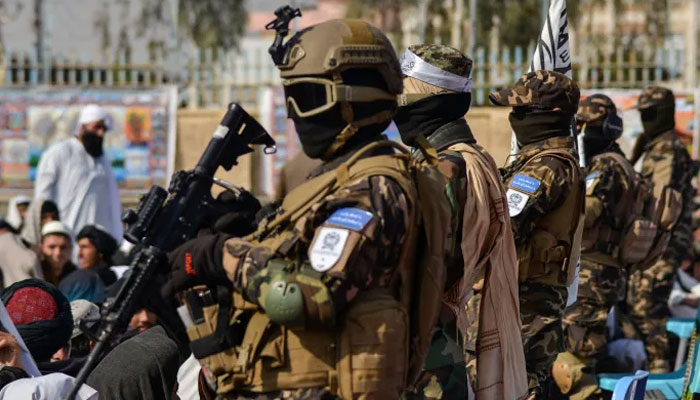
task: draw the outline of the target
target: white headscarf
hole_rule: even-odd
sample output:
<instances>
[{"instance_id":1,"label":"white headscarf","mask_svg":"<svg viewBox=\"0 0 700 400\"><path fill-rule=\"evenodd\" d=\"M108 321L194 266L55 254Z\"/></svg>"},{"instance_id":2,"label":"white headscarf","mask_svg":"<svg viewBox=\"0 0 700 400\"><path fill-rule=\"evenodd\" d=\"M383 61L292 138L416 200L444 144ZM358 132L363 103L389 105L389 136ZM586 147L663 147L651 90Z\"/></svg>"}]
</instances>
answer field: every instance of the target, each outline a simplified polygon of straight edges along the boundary
<instances>
[{"instance_id":1,"label":"white headscarf","mask_svg":"<svg viewBox=\"0 0 700 400\"><path fill-rule=\"evenodd\" d=\"M403 75L408 76L438 87L454 91L460 93L470 93L472 88L472 79L467 77L457 75L445 70L443 70L425 61L410 50L406 50L400 61Z\"/></svg>"},{"instance_id":2,"label":"white headscarf","mask_svg":"<svg viewBox=\"0 0 700 400\"><path fill-rule=\"evenodd\" d=\"M8 384L0 392L0 400L44 400L65 399L72 389L75 379L63 373L53 373L39 377L19 379ZM98 400L98 392L84 383L74 398L77 400Z\"/></svg>"},{"instance_id":3,"label":"white headscarf","mask_svg":"<svg viewBox=\"0 0 700 400\"><path fill-rule=\"evenodd\" d=\"M26 204L30 202L30 200L27 196L19 195L11 198L8 204L8 213L5 221L18 231L21 228L23 220L21 216L17 207L18 204Z\"/></svg>"}]
</instances>

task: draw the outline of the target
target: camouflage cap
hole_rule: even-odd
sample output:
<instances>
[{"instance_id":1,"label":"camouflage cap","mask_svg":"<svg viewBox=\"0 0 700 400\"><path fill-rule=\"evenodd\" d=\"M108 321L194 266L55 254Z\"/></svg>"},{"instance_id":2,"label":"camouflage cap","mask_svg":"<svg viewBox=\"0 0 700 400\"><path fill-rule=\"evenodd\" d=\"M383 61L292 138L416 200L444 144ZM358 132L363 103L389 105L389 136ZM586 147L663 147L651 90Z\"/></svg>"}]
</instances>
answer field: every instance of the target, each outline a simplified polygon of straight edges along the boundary
<instances>
[{"instance_id":1,"label":"camouflage cap","mask_svg":"<svg viewBox=\"0 0 700 400\"><path fill-rule=\"evenodd\" d=\"M576 113L580 94L578 86L576 83L565 75L557 72L544 70L538 70L524 75L510 88L490 93L489 97L492 103L496 105L516 107L529 105L550 108L559 108L566 112Z\"/></svg>"},{"instance_id":2,"label":"camouflage cap","mask_svg":"<svg viewBox=\"0 0 700 400\"><path fill-rule=\"evenodd\" d=\"M411 45L408 49L426 62L436 67L454 74L468 78L471 72L473 63L471 59L458 50L449 46L432 44L423 44L419 45Z\"/></svg>"},{"instance_id":3,"label":"camouflage cap","mask_svg":"<svg viewBox=\"0 0 700 400\"><path fill-rule=\"evenodd\" d=\"M616 114L617 110L615 104L608 96L601 94L594 94L580 101L578 111L576 115L577 120L580 121L589 123L594 122L601 121L609 114Z\"/></svg>"},{"instance_id":4,"label":"camouflage cap","mask_svg":"<svg viewBox=\"0 0 700 400\"><path fill-rule=\"evenodd\" d=\"M636 107L638 109L645 109L653 107L675 107L675 101L673 93L670 89L662 87L656 86L644 89L639 97Z\"/></svg>"}]
</instances>

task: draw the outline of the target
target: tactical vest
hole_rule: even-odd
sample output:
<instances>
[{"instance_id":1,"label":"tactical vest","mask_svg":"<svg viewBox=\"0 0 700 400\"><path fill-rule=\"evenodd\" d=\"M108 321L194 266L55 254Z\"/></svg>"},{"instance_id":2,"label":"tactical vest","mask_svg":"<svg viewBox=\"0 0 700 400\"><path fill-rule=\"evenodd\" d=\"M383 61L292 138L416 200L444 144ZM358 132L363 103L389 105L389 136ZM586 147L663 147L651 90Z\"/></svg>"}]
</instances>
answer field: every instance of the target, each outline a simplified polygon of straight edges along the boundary
<instances>
[{"instance_id":1,"label":"tactical vest","mask_svg":"<svg viewBox=\"0 0 700 400\"><path fill-rule=\"evenodd\" d=\"M444 270L445 226L449 218L449 207L443 193L444 180L437 169L416 163L405 153L359 158L363 154L379 146L398 146L385 141L367 145L339 167L301 185L284 198L281 208L283 213L258 230L251 238L252 242L269 248L284 257L292 252L300 231L296 224L305 222L301 217L315 204L354 181L371 176L387 176L399 184L405 195L410 209L405 242L390 287L370 289L358 295L349 305L334 328L329 330L293 329L272 322L259 307L234 294L228 327L244 324L242 339L231 347L213 354L195 354L220 394L243 391L260 393L288 389L324 387L343 399L368 398L398 398L415 380L421 370L439 310L444 283ZM205 321L187 330L192 342L212 337L217 328L219 304L214 304L205 313ZM431 159L436 162L436 153L432 148Z\"/></svg>"},{"instance_id":2,"label":"tactical vest","mask_svg":"<svg viewBox=\"0 0 700 400\"><path fill-rule=\"evenodd\" d=\"M665 250L670 239L670 233L681 214L681 194L667 185L655 191L653 184L641 176L623 156L617 153L606 153L605 156L610 158L622 167L629 189L625 191L616 206L612 221L601 218L592 226L584 231L582 253L586 259L609 266L629 268L644 265L651 265L657 261ZM590 190L595 190L593 185Z\"/></svg>"},{"instance_id":3,"label":"tactical vest","mask_svg":"<svg viewBox=\"0 0 700 400\"><path fill-rule=\"evenodd\" d=\"M551 211L538 221L526 243L518 246L519 266L519 282L535 282L549 285L567 287L573 282L580 252L581 239L585 209L584 204L585 199L584 188L578 163L574 156L564 149L554 148L541 151L528 160L525 164L542 157L553 157L569 164L574 178L567 197L559 207Z\"/></svg>"}]
</instances>

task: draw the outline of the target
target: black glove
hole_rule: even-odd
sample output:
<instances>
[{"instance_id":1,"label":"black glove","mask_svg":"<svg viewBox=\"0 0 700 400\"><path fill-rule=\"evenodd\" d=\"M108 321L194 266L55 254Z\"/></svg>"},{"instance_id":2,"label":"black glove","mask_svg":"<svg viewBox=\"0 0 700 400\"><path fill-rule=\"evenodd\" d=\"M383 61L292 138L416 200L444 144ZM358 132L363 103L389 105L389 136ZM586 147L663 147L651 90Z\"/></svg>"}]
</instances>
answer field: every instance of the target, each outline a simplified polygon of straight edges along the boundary
<instances>
[{"instance_id":1,"label":"black glove","mask_svg":"<svg viewBox=\"0 0 700 400\"><path fill-rule=\"evenodd\" d=\"M255 226L259 225L263 220L274 217L278 214L282 213L281 206L282 201L276 201L266 205L259 210L255 216Z\"/></svg>"},{"instance_id":2,"label":"black glove","mask_svg":"<svg viewBox=\"0 0 700 400\"><path fill-rule=\"evenodd\" d=\"M198 285L216 286L221 285L230 286L231 282L227 278L223 265L223 250L225 241L229 239L230 235L218 234L204 235L191 240L183 244L168 254L168 260L171 270L170 277L161 290L162 297L168 298L177 292Z\"/></svg>"},{"instance_id":3,"label":"black glove","mask_svg":"<svg viewBox=\"0 0 700 400\"><path fill-rule=\"evenodd\" d=\"M255 220L256 213L260 210L261 206L260 202L249 192L243 189L238 195L230 190L226 190L218 195L215 201L215 207L222 210L222 214L216 220L214 224L214 229L219 232L231 235L237 237L245 236L255 231L256 227Z\"/></svg>"}]
</instances>

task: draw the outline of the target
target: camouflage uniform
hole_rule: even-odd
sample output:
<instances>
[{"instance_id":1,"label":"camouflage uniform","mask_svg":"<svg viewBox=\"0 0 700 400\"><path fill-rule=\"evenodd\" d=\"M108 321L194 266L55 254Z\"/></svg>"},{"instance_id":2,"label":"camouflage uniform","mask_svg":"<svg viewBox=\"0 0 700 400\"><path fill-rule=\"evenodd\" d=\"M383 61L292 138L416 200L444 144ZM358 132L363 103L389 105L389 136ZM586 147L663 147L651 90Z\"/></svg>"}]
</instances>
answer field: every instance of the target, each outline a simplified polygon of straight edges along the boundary
<instances>
[{"instance_id":1,"label":"camouflage uniform","mask_svg":"<svg viewBox=\"0 0 700 400\"><path fill-rule=\"evenodd\" d=\"M477 399L506 398L519 398L527 392L522 345L518 339L507 341L520 331L520 321L517 309L517 272L515 266L515 249L511 235L510 220L506 212L504 191L496 164L484 149L477 144L465 119L470 103L469 77L473 62L458 50L442 45L411 45L402 60L405 101L401 102L395 120L403 141L415 147L421 135L438 151L439 169L447 180L445 192L452 210L445 261L447 277L442 311L426 362L419 397L426 398L465 399L468 395L468 381ZM486 305L483 309L472 300L467 303L475 281L485 287ZM413 71L413 55L435 68L429 76ZM482 361L482 372L477 383L476 362L477 355ZM473 372L467 382L465 357L469 359ZM493 305L493 294L497 290L499 298L497 307ZM503 322L491 322L495 314L502 316ZM472 335L467 344L464 335ZM484 322L479 330L480 317Z\"/></svg>"},{"instance_id":2,"label":"camouflage uniform","mask_svg":"<svg viewBox=\"0 0 700 400\"><path fill-rule=\"evenodd\" d=\"M311 173L311 178L286 195L277 211L260 222L257 232L246 238L198 238L179 247L174 253L173 277L186 275L192 279L175 287L204 283L217 300L197 309L205 301L188 291L186 300L191 309L200 310L188 332L193 349L211 386L216 386L217 393L238 399L397 398L418 375L439 309L443 280L444 227L449 219L449 206L440 191L444 182L436 168L416 162L390 142L382 140L380 131L388 126L396 106L391 101L402 91L398 60L388 39L376 28L360 20L330 20L298 33L274 53L284 83L289 115L294 121L305 154L326 161ZM357 87L344 79L367 75L370 68L385 82L366 84L376 90L354 92L352 99L306 98L309 87L332 91L330 86ZM322 116L325 124L310 124L307 119ZM327 79L328 84L316 83L320 75ZM367 51L353 52L359 46ZM434 279L421 279L427 273Z\"/></svg>"},{"instance_id":3,"label":"camouflage uniform","mask_svg":"<svg viewBox=\"0 0 700 400\"><path fill-rule=\"evenodd\" d=\"M295 226L300 228L295 239L296 244L285 256L303 263L308 261L311 243L326 228L339 228L330 217L340 209L354 209L372 216L361 229L355 230L345 227L349 234L338 262L328 271L318 277L328 292L302 274L287 274L287 282L297 282L304 296L306 327L328 327L361 292L376 288L389 287L405 242L405 236L411 210L403 190L392 179L382 176L373 176L350 183L340 190L327 196L321 201L313 205ZM224 263L235 290L257 304L263 304L268 286L275 278L273 270L267 268L269 260L280 255L271 252L265 247L264 238L261 245L254 245L242 239L235 238L226 243L225 250L232 258ZM302 399L333 398L327 388L303 389L304 396L292 395L298 392L289 390L261 395L266 399ZM256 394L250 399L261 399L260 394ZM247 398L238 393L240 399Z\"/></svg>"},{"instance_id":4,"label":"camouflage uniform","mask_svg":"<svg viewBox=\"0 0 700 400\"><path fill-rule=\"evenodd\" d=\"M568 260L575 256L575 235L572 230L569 237L556 239L555 243L565 243L562 254L555 256L547 252L537 250L541 239L551 236L548 231L542 231L540 224L567 204L577 204L566 216L576 228L579 224L579 217L583 212L584 185L582 173L577 165L578 156L574 148L574 138L568 135L566 126L548 138L525 145L517 156L516 160L502 171L504 182L508 189L507 196L519 259L520 275L520 309L522 324L522 333L531 397L538 398L547 398L552 364L563 348L562 318L567 299L566 279L559 279L558 283L544 282L530 271L524 270L524 266L539 262L549 271L544 274L549 276L560 269L559 274L570 274L572 267ZM548 71L536 71L520 79L513 89L490 94L491 101L499 105L509 105L515 107L535 105L547 109L560 108L564 117L573 117L578 104L579 90L575 83L562 75ZM559 157L547 155L537 156L540 152L555 149L570 156L568 162ZM557 265L553 273L549 265ZM566 221L561 221L561 225L568 225ZM513 125L517 137L518 132Z\"/></svg>"},{"instance_id":5,"label":"camouflage uniform","mask_svg":"<svg viewBox=\"0 0 700 400\"><path fill-rule=\"evenodd\" d=\"M576 156L573 148L574 140L570 137L556 137L537 144L524 147L518 155L516 161L504 170L504 182L509 188L513 188L512 183L513 177L519 174L535 178L543 184L541 188L534 198L529 199L524 209L516 216L512 218L512 225L519 255L523 253L523 248L528 245L531 234L539 219L562 204L572 185L584 185L581 175L559 160L549 157L538 158L535 162L527 163L528 160L542 150L556 148L565 149L571 152L572 156ZM563 349L562 318L567 298L567 290L565 286L557 286L520 280L520 309L522 325L522 331L530 388L535 388L547 381L551 367L557 356Z\"/></svg>"},{"instance_id":6,"label":"camouflage uniform","mask_svg":"<svg viewBox=\"0 0 700 400\"><path fill-rule=\"evenodd\" d=\"M695 194L691 181L698 169L691 160L686 148L671 129L649 138L644 148L644 157L642 165L642 175L654 183L654 191L657 195L663 187L670 186L682 193L683 203L683 211L680 219L673 230L668 247L661 260L646 269L633 272L629 279L627 298L628 310L635 324L644 338L648 359L648 369L652 372L665 372L669 370L668 337L665 331L666 320L670 314L667 303L675 277L675 271L688 256L692 238L691 230L692 200ZM652 108L658 108L658 113L673 113L673 94L667 89L655 87L645 90L640 97L638 108L643 111ZM644 139L650 137L645 133Z\"/></svg>"},{"instance_id":7,"label":"camouflage uniform","mask_svg":"<svg viewBox=\"0 0 700 400\"><path fill-rule=\"evenodd\" d=\"M439 152L439 169L447 180L445 190L452 213L448 232L445 262L447 278L445 288L450 289L460 280L464 273L464 264L461 248L461 238L463 215L466 198L465 186L467 181L465 160L459 152L450 150L440 141L434 143L435 137L447 138L451 142L476 143L464 118L458 118L452 121L440 121L441 125L434 130L421 132ZM444 305L435 330L420 383L417 387L418 398L431 399L451 398L458 399L467 397L466 363L463 348L463 340L457 326L454 312L448 306ZM413 45L408 48L424 61L442 70L461 76L468 77L472 68L472 61L457 50L442 45ZM456 93L445 89L438 93ZM403 126L399 124L399 129L404 137ZM467 107L461 111L461 116L467 112ZM404 138L404 142L410 142L409 138ZM435 120L441 119L436 115ZM420 154L416 148L416 155Z\"/></svg>"},{"instance_id":8,"label":"camouflage uniform","mask_svg":"<svg viewBox=\"0 0 700 400\"><path fill-rule=\"evenodd\" d=\"M595 377L595 367L597 362L604 354L607 342L606 324L610 308L624 299L625 290L626 270L619 265L606 265L594 257L586 256L594 252L602 251L608 254L609 250L596 247L602 244L597 241L589 249L585 243L582 250L577 301L567 309L564 318L565 345L566 351L574 355L580 363L586 365L581 382L575 382L568 393L571 399L599 398L603 392L598 388ZM620 222L616 207L622 199L625 192L630 189L630 180L624 168L611 154L624 155L615 141L621 132L621 125L618 134L603 133L608 144L603 150L596 150L596 154L586 152L588 159L586 183L586 213L584 237L586 237L589 229L597 229L601 223L616 224L610 228L619 229ZM615 105L609 98L597 95L583 101L580 105L577 119L581 124L584 120L590 131L593 126L602 128L604 120L609 113L616 113Z\"/></svg>"}]
</instances>

